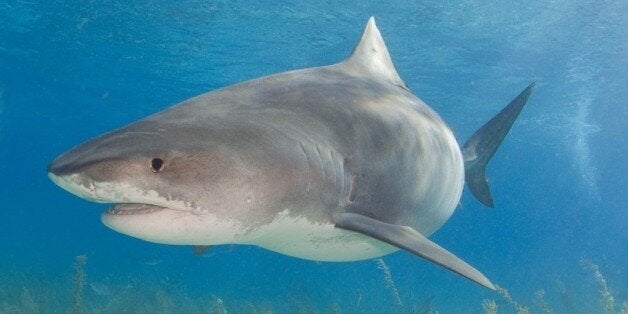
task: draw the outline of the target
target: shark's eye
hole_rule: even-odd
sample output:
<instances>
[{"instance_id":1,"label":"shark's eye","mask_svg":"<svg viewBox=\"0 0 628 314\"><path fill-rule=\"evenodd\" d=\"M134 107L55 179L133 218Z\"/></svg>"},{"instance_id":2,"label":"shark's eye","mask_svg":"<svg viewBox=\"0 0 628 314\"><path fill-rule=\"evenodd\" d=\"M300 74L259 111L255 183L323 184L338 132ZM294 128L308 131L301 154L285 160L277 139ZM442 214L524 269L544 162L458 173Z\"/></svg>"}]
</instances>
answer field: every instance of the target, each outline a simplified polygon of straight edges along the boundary
<instances>
[{"instance_id":1,"label":"shark's eye","mask_svg":"<svg viewBox=\"0 0 628 314\"><path fill-rule=\"evenodd\" d=\"M164 164L165 164L163 160L159 158L153 158L151 162L151 168L154 173L158 173L159 172L164 168Z\"/></svg>"}]
</instances>

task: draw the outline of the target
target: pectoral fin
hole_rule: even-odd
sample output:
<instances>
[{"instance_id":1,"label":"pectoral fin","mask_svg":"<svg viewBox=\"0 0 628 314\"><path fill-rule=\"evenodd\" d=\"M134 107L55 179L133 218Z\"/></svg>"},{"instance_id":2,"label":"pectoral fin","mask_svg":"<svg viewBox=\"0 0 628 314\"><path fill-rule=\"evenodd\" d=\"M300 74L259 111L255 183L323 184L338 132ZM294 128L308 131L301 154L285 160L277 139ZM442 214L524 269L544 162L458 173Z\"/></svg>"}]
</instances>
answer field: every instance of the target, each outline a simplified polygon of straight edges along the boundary
<instances>
[{"instance_id":1,"label":"pectoral fin","mask_svg":"<svg viewBox=\"0 0 628 314\"><path fill-rule=\"evenodd\" d=\"M494 285L482 274L477 270L471 266L443 248L432 242L411 227L390 224L358 214L350 213L339 213L334 216L335 227L357 232L374 238L410 252L454 272L490 289L495 290Z\"/></svg>"}]
</instances>

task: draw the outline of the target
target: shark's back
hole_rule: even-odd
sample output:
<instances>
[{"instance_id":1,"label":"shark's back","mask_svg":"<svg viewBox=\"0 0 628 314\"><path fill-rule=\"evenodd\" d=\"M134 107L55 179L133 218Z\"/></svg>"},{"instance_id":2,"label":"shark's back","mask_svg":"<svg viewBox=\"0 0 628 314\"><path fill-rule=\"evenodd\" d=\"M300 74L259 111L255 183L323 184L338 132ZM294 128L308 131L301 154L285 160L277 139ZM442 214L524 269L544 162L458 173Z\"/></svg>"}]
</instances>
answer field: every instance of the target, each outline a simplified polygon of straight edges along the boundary
<instances>
[{"instance_id":1,"label":"shark's back","mask_svg":"<svg viewBox=\"0 0 628 314\"><path fill-rule=\"evenodd\" d=\"M207 134L234 135L228 132L216 133L217 128L226 127L238 132L251 128L248 137L262 136L270 130L283 136L301 149L309 164L308 175L322 178L315 181L310 178L309 189L301 199L320 200L323 205L319 211L303 213L315 220L329 220L332 213L340 210L362 213L390 223L405 223L429 235L437 229L449 218L459 199L463 183L463 163L459 148L450 130L438 115L403 85L354 71L344 63L334 65L287 72L244 82L194 98L150 118L157 121L162 118L177 125L187 123L208 129Z\"/></svg>"}]
</instances>

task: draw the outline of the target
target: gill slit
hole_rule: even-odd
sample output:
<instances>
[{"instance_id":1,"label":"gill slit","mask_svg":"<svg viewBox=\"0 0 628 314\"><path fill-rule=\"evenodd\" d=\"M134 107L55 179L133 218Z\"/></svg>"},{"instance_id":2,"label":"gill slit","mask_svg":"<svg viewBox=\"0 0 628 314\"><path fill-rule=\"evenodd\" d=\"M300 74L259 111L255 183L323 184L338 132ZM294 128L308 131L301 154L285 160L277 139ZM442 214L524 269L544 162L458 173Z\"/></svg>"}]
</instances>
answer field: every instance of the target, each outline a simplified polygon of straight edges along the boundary
<instances>
[{"instance_id":1,"label":"gill slit","mask_svg":"<svg viewBox=\"0 0 628 314\"><path fill-rule=\"evenodd\" d=\"M321 153L318 144L316 144L316 149L317 155L321 165L321 168L323 176L322 182L324 183L326 180L326 169L322 154Z\"/></svg>"},{"instance_id":2,"label":"gill slit","mask_svg":"<svg viewBox=\"0 0 628 314\"><path fill-rule=\"evenodd\" d=\"M339 199L341 199L345 189L344 182L344 166L342 161L343 159L339 153L335 153L333 149L330 149L330 155L332 163L334 179L334 185L337 189L339 193ZM337 184L340 183L340 185Z\"/></svg>"},{"instance_id":3,"label":"gill slit","mask_svg":"<svg viewBox=\"0 0 628 314\"><path fill-rule=\"evenodd\" d=\"M306 190L309 194L310 191L311 185L311 178L310 174L311 170L311 163L309 159L308 155L301 141L298 141L298 143L304 155L308 165L307 164L306 178L307 182L307 186Z\"/></svg>"},{"instance_id":4,"label":"gill slit","mask_svg":"<svg viewBox=\"0 0 628 314\"><path fill-rule=\"evenodd\" d=\"M329 152L331 163L332 169L332 173L334 185L336 188L337 180L337 175L338 173L336 163L334 157L333 148L332 150L330 147Z\"/></svg>"}]
</instances>

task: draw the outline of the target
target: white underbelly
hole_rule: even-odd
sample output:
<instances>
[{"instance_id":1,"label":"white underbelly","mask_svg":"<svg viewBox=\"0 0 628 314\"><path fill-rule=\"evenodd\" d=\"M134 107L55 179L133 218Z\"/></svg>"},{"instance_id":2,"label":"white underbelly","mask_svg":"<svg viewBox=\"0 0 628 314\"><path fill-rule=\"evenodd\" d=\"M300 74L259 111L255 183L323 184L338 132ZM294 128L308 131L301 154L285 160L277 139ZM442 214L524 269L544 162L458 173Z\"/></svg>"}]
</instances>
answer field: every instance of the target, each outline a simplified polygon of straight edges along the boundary
<instances>
[{"instance_id":1,"label":"white underbelly","mask_svg":"<svg viewBox=\"0 0 628 314\"><path fill-rule=\"evenodd\" d=\"M287 210L277 215L273 222L258 229L251 236L251 243L272 251L291 256L310 260L323 261L353 261L373 258L382 256L397 251L397 248L381 241L362 235L358 233L337 228L331 223L317 223L303 218L291 216Z\"/></svg>"}]
</instances>

